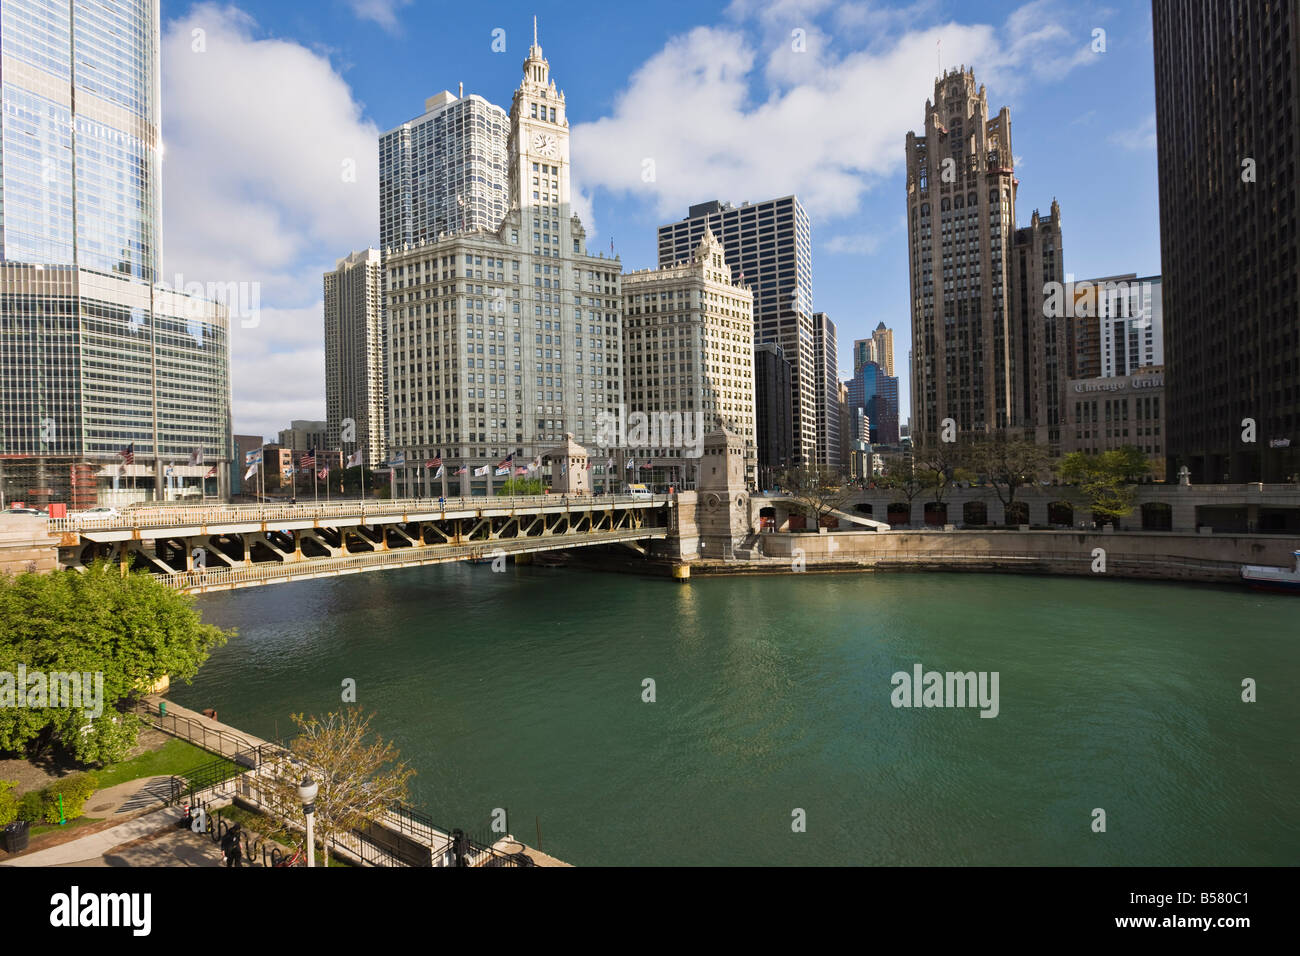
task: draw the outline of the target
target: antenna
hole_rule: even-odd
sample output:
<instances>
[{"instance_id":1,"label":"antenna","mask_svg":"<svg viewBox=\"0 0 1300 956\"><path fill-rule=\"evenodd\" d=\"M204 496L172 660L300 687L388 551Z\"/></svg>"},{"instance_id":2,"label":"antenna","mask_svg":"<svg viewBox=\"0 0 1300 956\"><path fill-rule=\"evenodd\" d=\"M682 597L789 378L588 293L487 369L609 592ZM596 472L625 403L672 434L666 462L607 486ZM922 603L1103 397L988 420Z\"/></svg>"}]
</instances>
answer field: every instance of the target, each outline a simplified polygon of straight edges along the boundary
<instances>
[{"instance_id":1,"label":"antenna","mask_svg":"<svg viewBox=\"0 0 1300 956\"><path fill-rule=\"evenodd\" d=\"M533 18L534 24L534 47L538 46L538 41L537 18L535 14Z\"/></svg>"}]
</instances>

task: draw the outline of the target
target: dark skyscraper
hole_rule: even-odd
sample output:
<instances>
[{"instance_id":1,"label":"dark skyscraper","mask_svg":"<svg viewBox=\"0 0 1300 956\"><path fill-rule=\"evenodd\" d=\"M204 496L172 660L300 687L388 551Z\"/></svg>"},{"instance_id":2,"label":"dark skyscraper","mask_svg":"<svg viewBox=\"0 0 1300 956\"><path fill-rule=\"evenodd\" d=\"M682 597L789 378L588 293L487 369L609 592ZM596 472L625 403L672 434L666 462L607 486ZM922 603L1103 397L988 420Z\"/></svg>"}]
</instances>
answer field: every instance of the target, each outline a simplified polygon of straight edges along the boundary
<instances>
[{"instance_id":1,"label":"dark skyscraper","mask_svg":"<svg viewBox=\"0 0 1300 956\"><path fill-rule=\"evenodd\" d=\"M1185 465L1193 482L1280 481L1297 470L1300 417L1300 242L1295 160L1300 149L1300 7L1295 0L1153 0L1153 21L1167 405L1166 472L1171 481Z\"/></svg>"},{"instance_id":2,"label":"dark skyscraper","mask_svg":"<svg viewBox=\"0 0 1300 956\"><path fill-rule=\"evenodd\" d=\"M754 357L756 445L761 482L770 482L772 471L779 471L792 465L793 461L791 417L791 370L780 346L773 342L755 344Z\"/></svg>"}]
</instances>

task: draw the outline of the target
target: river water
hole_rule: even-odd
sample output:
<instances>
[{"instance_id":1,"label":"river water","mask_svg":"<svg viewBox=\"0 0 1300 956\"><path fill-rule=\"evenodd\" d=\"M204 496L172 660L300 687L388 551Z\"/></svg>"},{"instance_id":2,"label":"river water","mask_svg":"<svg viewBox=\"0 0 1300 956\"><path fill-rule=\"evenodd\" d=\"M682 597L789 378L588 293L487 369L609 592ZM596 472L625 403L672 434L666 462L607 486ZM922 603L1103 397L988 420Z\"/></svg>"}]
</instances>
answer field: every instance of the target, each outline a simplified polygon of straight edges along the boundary
<instances>
[{"instance_id":1,"label":"river water","mask_svg":"<svg viewBox=\"0 0 1300 956\"><path fill-rule=\"evenodd\" d=\"M196 602L207 620L240 633L212 656L192 685L174 687L171 696L188 707L216 707L222 720L259 736L286 738L292 712L325 713L340 706L343 680L356 680L357 700L418 771L413 796L440 825L485 829L495 808L506 808L512 834L566 861L581 865L698 864L1295 864L1300 861L1300 599L1225 588L1089 579L966 574L832 574L669 580L524 566L493 574L491 567L456 564L314 580L206 596ZM911 676L916 663L926 671L998 673L997 716L981 717L979 707L896 707L895 672ZM1241 701L1245 678L1257 681L1257 703ZM1097 809L1105 812L1105 832L1094 832Z\"/></svg>"}]
</instances>

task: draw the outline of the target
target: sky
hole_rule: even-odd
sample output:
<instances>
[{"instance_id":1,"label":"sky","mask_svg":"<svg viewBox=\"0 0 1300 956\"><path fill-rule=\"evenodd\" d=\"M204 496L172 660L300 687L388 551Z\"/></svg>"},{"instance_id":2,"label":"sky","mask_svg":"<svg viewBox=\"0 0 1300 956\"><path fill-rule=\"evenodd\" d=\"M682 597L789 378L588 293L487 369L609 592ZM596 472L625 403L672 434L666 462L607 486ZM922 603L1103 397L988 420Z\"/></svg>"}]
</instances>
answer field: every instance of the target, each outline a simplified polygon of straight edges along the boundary
<instances>
[{"instance_id":1,"label":"sky","mask_svg":"<svg viewBox=\"0 0 1300 956\"><path fill-rule=\"evenodd\" d=\"M378 244L377 136L421 114L426 97L459 84L508 110L538 16L540 41L570 116L574 198L593 252L614 247L626 271L656 266L656 227L685 217L688 205L713 199L754 202L795 193L810 214L813 250L813 306L838 324L841 377L848 378L852 343L883 322L895 331L895 363L906 420L910 382L904 143L907 131L920 131L939 69L973 68L994 113L1010 108L1019 225L1060 201L1066 277L1160 273L1150 6L1145 0L1004 2L757 0L636 3L446 3L429 0L265 0L217 3L162 0L164 280L172 283L240 283L242 305L232 319L233 430L273 437L293 419L325 419L322 275L350 252ZM653 159L654 181L644 182L645 159Z\"/></svg>"}]
</instances>

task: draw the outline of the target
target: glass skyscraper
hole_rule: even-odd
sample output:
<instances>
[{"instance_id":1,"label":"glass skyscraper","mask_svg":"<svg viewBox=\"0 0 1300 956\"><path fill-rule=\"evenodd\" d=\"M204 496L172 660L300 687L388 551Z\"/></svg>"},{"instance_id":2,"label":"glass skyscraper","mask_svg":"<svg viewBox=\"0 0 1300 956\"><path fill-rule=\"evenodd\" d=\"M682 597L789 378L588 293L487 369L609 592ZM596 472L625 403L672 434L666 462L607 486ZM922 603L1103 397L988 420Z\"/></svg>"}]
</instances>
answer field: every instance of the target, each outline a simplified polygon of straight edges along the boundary
<instances>
[{"instance_id":1,"label":"glass skyscraper","mask_svg":"<svg viewBox=\"0 0 1300 956\"><path fill-rule=\"evenodd\" d=\"M64 502L75 508L155 497L225 493L230 455L229 308L161 285L159 73L159 0L5 0L0 7L0 426L0 497L33 503ZM226 298L249 299L226 283Z\"/></svg>"}]
</instances>

